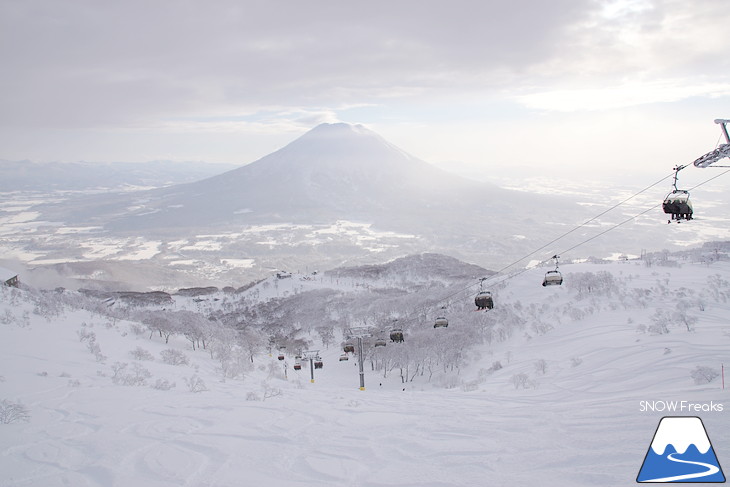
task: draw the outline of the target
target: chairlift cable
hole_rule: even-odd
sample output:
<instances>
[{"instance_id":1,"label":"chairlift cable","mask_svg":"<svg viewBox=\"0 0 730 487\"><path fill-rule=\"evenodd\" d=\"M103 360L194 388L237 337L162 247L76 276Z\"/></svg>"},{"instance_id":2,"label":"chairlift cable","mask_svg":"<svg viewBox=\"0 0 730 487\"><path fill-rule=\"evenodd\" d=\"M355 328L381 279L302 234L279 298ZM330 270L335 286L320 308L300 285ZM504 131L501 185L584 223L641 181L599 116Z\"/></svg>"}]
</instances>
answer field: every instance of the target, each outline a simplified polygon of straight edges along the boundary
<instances>
[{"instance_id":1,"label":"chairlift cable","mask_svg":"<svg viewBox=\"0 0 730 487\"><path fill-rule=\"evenodd\" d=\"M556 242L594 221L613 210L661 183L669 177L673 176L674 172L664 177L656 182L627 198L609 208L581 224L566 232L540 247L506 266L495 273L494 275L498 275L504 271Z\"/></svg>"},{"instance_id":2,"label":"chairlift cable","mask_svg":"<svg viewBox=\"0 0 730 487\"><path fill-rule=\"evenodd\" d=\"M718 148L723 137L723 136L722 132L718 137L715 147L716 150Z\"/></svg>"},{"instance_id":3,"label":"chairlift cable","mask_svg":"<svg viewBox=\"0 0 730 487\"><path fill-rule=\"evenodd\" d=\"M636 197L640 195L674 175L674 171L654 183L614 205L588 220L557 237L533 251L523 256L511 263L505 266L485 279L490 280L502 274L507 270L520 262L542 250L592 222ZM451 294L440 300L437 304L447 300L457 295L468 291L478 283L473 283ZM514 277L530 269L526 268L506 277ZM545 259L538 264L539 266L550 259Z\"/></svg>"},{"instance_id":4,"label":"chairlift cable","mask_svg":"<svg viewBox=\"0 0 730 487\"><path fill-rule=\"evenodd\" d=\"M655 209L663 203L659 203L611 227L555 255L564 254L581 246L645 214ZM504 268L503 270L533 254L545 247L569 234L590 222L605 214L663 181L673 175L671 174L665 177L641 191L617 204L583 224L567 232L541 248ZM688 191L692 191L730 172L730 169L706 180L690 188ZM549 261L546 259L539 264ZM496 274L503 271L498 271Z\"/></svg>"},{"instance_id":5,"label":"chairlift cable","mask_svg":"<svg viewBox=\"0 0 730 487\"><path fill-rule=\"evenodd\" d=\"M692 191L697 188L721 176L729 172L730 172L730 168L728 171L725 171L709 179L702 182L691 188L690 189L689 191ZM730 167L730 166L711 166L714 167Z\"/></svg>"},{"instance_id":6,"label":"chairlift cable","mask_svg":"<svg viewBox=\"0 0 730 487\"><path fill-rule=\"evenodd\" d=\"M655 209L663 203L659 203L617 224L589 238L560 253L566 253L607 233L649 212ZM697 188L702 186L707 183L721 176L730 172L730 169L729 169L698 184L691 188L687 191L692 191Z\"/></svg>"},{"instance_id":7,"label":"chairlift cable","mask_svg":"<svg viewBox=\"0 0 730 487\"><path fill-rule=\"evenodd\" d=\"M511 263L505 266L489 276L479 280L480 289L482 289L483 283L501 275L508 269L531 256L557 242L574 232L584 227L602 216L619 207L664 181L669 177L674 177L675 191L676 189L676 177L679 171L689 166L687 165L677 165L674 169L673 173L663 177L659 180L636 193L605 210L581 224L562 234L533 251L523 256ZM555 255L563 254L571 251L647 213L654 210L663 203L659 203L625 220L620 222L601 232ZM436 302L437 305L445 302L457 295L467 292L478 284L473 283L448 295ZM729 172L728 170L692 187L689 192ZM505 277L500 282L517 276L530 269L524 268ZM716 144L716 148L719 146L722 133ZM413 318L406 316L404 321L409 321ZM550 259L546 259L537 264L540 265ZM716 167L730 167L730 166L713 166ZM715 123L720 123L716 119Z\"/></svg>"},{"instance_id":8,"label":"chairlift cable","mask_svg":"<svg viewBox=\"0 0 730 487\"><path fill-rule=\"evenodd\" d=\"M587 239L565 250L560 253L566 253L579 247L619 227L655 209L663 203L659 203L645 210L640 213L629 218Z\"/></svg>"},{"instance_id":9,"label":"chairlift cable","mask_svg":"<svg viewBox=\"0 0 730 487\"><path fill-rule=\"evenodd\" d=\"M446 302L450 299L460 294L468 292L474 287L485 281L493 279L503 274L506 270L520 262L599 218L652 188L675 174L675 171L654 183L600 213L592 218L557 237L551 241L517 260L505 266L488 277L480 280L480 283L473 283L446 296L436 301L436 305ZM564 254L573 250L589 242L654 210L663 203L658 203L637 214L618 223L603 231L584 240L579 243L556 254L557 255ZM712 177L692 187L689 191L692 191L730 172L730 168L728 170ZM506 276L498 282L513 278L531 269L532 268L524 268ZM412 316L407 316L398 321L410 321ZM539 266L553 258L551 257L538 263Z\"/></svg>"}]
</instances>

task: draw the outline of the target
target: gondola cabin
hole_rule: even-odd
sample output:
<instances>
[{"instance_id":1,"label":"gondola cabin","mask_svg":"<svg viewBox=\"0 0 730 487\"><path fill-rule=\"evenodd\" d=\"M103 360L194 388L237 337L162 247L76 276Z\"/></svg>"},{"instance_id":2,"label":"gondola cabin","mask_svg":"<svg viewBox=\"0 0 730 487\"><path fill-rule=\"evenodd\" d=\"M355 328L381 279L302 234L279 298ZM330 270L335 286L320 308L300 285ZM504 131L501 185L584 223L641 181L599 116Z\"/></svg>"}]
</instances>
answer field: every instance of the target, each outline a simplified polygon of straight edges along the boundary
<instances>
[{"instance_id":1,"label":"gondola cabin","mask_svg":"<svg viewBox=\"0 0 730 487\"><path fill-rule=\"evenodd\" d=\"M345 353L339 357L339 361L347 361L349 360L349 356Z\"/></svg>"},{"instance_id":2,"label":"gondola cabin","mask_svg":"<svg viewBox=\"0 0 730 487\"><path fill-rule=\"evenodd\" d=\"M390 338L392 342L403 342L404 340L404 335L402 330L400 329L393 329L390 333Z\"/></svg>"},{"instance_id":3,"label":"gondola cabin","mask_svg":"<svg viewBox=\"0 0 730 487\"><path fill-rule=\"evenodd\" d=\"M494 305L493 299L490 291L481 291L475 298L475 303L476 307L480 310L487 309L493 309Z\"/></svg>"},{"instance_id":4,"label":"gondola cabin","mask_svg":"<svg viewBox=\"0 0 730 487\"><path fill-rule=\"evenodd\" d=\"M662 206L664 213L671 215L670 221L675 220L679 222L681 220L691 220L693 217L693 209L692 204L689 198L689 192L685 190L675 190L664 199Z\"/></svg>"},{"instance_id":5,"label":"gondola cabin","mask_svg":"<svg viewBox=\"0 0 730 487\"><path fill-rule=\"evenodd\" d=\"M355 350L354 345L353 343L347 342L343 347L343 351L346 353L354 353Z\"/></svg>"},{"instance_id":6,"label":"gondola cabin","mask_svg":"<svg viewBox=\"0 0 730 487\"><path fill-rule=\"evenodd\" d=\"M448 320L444 317L439 317L435 319L434 328L447 327L448 327Z\"/></svg>"},{"instance_id":7,"label":"gondola cabin","mask_svg":"<svg viewBox=\"0 0 730 487\"><path fill-rule=\"evenodd\" d=\"M545 275L542 285L543 287L557 285L562 285L563 279L562 274L556 270L551 270L553 271L548 271Z\"/></svg>"},{"instance_id":8,"label":"gondola cabin","mask_svg":"<svg viewBox=\"0 0 730 487\"><path fill-rule=\"evenodd\" d=\"M316 357L314 361L314 365L315 369L319 369L323 368L323 362L321 358L320 357Z\"/></svg>"}]
</instances>

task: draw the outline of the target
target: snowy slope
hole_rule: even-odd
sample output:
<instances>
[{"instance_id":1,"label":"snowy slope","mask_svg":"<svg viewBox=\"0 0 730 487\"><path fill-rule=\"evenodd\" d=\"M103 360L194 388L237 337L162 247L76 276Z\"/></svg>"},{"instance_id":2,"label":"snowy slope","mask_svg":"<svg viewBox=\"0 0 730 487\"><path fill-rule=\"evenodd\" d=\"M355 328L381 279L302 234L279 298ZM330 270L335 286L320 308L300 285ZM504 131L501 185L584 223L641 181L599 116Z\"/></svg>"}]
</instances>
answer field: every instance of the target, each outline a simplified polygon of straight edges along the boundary
<instances>
[{"instance_id":1,"label":"snowy slope","mask_svg":"<svg viewBox=\"0 0 730 487\"><path fill-rule=\"evenodd\" d=\"M447 343L451 337L466 333L474 340L465 350L467 359L454 370L437 369L429 382L427 373L401 383L400 373L366 370L366 389L360 392L355 361L340 362L341 348L318 346L316 332L309 336L325 361L312 384L307 366L295 373L291 350L282 362L262 350L241 377L222 379L221 362L206 350L193 351L183 335L171 335L169 343L134 320L110 318L65 304L53 295L2 290L0 305L0 338L6 349L0 357L0 399L25 406L30 420L0 425L0 484L16 486L241 486L455 486L515 485L526 486L612 486L633 484L660 418L665 415L701 415L721 464L730 463L730 426L726 396L719 378L699 384L691 376L698 366L720 371L728 356L730 261L703 262L672 256L664 260L562 265L565 286L548 288L539 286L545 269L530 269L494 286L496 307L488 313L474 313L472 295L450 305L450 327L434 330L429 322L418 321L408 326L405 345ZM232 308L235 301L282 303L330 289L321 299L337 296L376 299L377 282L350 277L295 275L291 278L265 281L239 293L174 296L174 311ZM700 411L646 411L646 401L664 405L672 400L699 405ZM188 365L168 365L160 355L170 348L188 356ZM723 404L723 411L702 411L711 404ZM435 287L434 295L451 287ZM193 393L203 382L207 390Z\"/></svg>"}]
</instances>

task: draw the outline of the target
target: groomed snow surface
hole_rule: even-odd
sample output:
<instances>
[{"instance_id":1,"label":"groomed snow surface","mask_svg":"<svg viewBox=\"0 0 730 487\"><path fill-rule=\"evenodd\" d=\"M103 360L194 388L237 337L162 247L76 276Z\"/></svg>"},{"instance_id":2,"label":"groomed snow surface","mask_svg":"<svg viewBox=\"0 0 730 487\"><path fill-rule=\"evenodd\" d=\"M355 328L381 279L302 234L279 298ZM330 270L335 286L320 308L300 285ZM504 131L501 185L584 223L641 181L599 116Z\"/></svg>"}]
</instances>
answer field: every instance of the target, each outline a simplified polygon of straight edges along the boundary
<instances>
[{"instance_id":1,"label":"groomed snow surface","mask_svg":"<svg viewBox=\"0 0 730 487\"><path fill-rule=\"evenodd\" d=\"M1 290L0 299L0 401L20 406L28 416L0 425L0 486L131 486L359 486L363 487L530 486L608 486L633 485L661 416L701 416L721 465L730 465L730 401L718 375L711 382L693 381L692 373L699 365L720 372L722 363L730 363L729 262L703 263L682 262L673 268L633 261L619 263L560 265L567 284L545 288L540 285L545 269L533 269L518 275L496 290L496 307L517 305L546 317L539 328L526 327L506 340L476 345L462 369L437 373L429 383L427 374L404 384L396 370L385 378L366 367L366 390L360 390L355 359L340 362L339 341L321 352L324 364L311 383L309 367L294 372L291 353L283 361L262 352L243 379L222 379L219 362L205 350L192 351L186 338L174 335L168 343L132 321L114 321L86 310L50 309L33 302L28 291ZM621 289L603 293L567 286L572 274L610 272ZM690 330L674 316L666 333L655 333L662 322L658 309L676 313L679 300L689 304ZM701 405L699 411L646 411L646 401L660 406L672 400ZM164 362L161 354L170 348L185 353L190 363L175 366ZM451 319L450 327L433 330L433 334L447 334L463 326ZM710 404L723 404L723 411L702 411ZM489 370L498 361L502 369Z\"/></svg>"}]
</instances>

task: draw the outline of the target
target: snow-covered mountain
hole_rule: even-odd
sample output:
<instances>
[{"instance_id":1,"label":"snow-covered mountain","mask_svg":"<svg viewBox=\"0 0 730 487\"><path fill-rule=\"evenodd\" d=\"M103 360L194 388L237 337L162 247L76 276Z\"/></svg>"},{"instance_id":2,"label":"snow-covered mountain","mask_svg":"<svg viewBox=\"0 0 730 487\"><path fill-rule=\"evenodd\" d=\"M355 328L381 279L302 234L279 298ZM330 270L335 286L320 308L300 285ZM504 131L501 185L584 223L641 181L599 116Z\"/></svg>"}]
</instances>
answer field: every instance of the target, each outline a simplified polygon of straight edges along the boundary
<instances>
[{"instance_id":1,"label":"snow-covered mountain","mask_svg":"<svg viewBox=\"0 0 730 487\"><path fill-rule=\"evenodd\" d=\"M403 152L364 126L339 123L319 125L283 148L248 165L200 181L144 191L54 197L39 205L40 195L32 194L23 202L16 197L6 203L11 213L0 212L0 223L7 223L8 246L33 267L46 266L66 277L131 283L125 276L138 270L158 279L135 279L133 284L167 288L209 279L208 283L237 286L249 279L264 277L274 269L329 269L346 264L370 263L422 252L444 253L487 266L499 265L516 257L547 236L564 231L564 224L585 218L585 208L565 198L504 189L451 174Z\"/></svg>"},{"instance_id":2,"label":"snow-covered mountain","mask_svg":"<svg viewBox=\"0 0 730 487\"><path fill-rule=\"evenodd\" d=\"M721 364L727 363L727 322L730 294L730 269L726 244L679 254L647 254L643 260L563 264L564 286L540 287L544 268L526 270L494 285L495 308L488 312L474 312L472 279L458 277L472 270L443 256L415 256L384 264L375 272L369 267L270 278L243 289L185 291L145 300L54 290L0 288L0 421L0 479L4 485L56 487L61 485L316 486L374 485L434 487L499 485L580 487L633 485L662 415L701 416L720 463L725 464L730 451L727 395L720 381ZM350 326L379 326L383 318L400 317L406 341L365 350L365 390L360 390L354 355L341 362L343 330ZM433 328L433 314L410 313L436 303L459 288L466 291L451 298L447 328ZM296 371L296 344L319 351L323 364L312 383L307 361ZM431 272L437 277L427 288L417 278ZM666 411L670 403L690 409ZM395 279L410 274L414 282ZM688 438L701 445L697 433Z\"/></svg>"},{"instance_id":3,"label":"snow-covered mountain","mask_svg":"<svg viewBox=\"0 0 730 487\"><path fill-rule=\"evenodd\" d=\"M666 190L657 187L624 205L617 205L630 191L625 188L597 188L592 196L559 197L560 185L546 184L539 190L508 190L456 176L409 155L361 125L321 124L276 152L250 164L197 182L144 191L74 196L69 195L9 194L0 203L0 223L3 233L0 250L10 260L18 260L35 269L60 274L61 280L81 281L78 285L111 288L124 284L131 290L170 288L193 285L238 286L281 269L308 270L377 263L405 255L430 252L446 254L493 269L539 261L580 248L580 254L606 257L615 252L634 256L659 243L666 249L726 238L727 231L721 207L696 206L696 218L691 224L667 225L660 206ZM62 286L79 287L66 281Z\"/></svg>"},{"instance_id":4,"label":"snow-covered mountain","mask_svg":"<svg viewBox=\"0 0 730 487\"><path fill-rule=\"evenodd\" d=\"M502 224L514 230L515 223L533 222L556 212L577 211L576 207L559 198L531 195L516 191L504 190L490 184L468 180L439 169L404 152L363 126L338 123L319 125L281 149L250 164L201 181L134 194L98 196L79 200L70 205L56 205L41 208L44 217L52 221L64 221L68 223L101 225L110 230L134 232L174 232L266 223L331 223L341 220L370 223L384 229L431 234L454 232L463 235L476 226L492 226L492 232L503 234Z\"/></svg>"},{"instance_id":5,"label":"snow-covered mountain","mask_svg":"<svg viewBox=\"0 0 730 487\"><path fill-rule=\"evenodd\" d=\"M327 274L339 278L352 278L376 280L383 279L398 282L420 283L438 281L466 281L492 274L493 273L479 266L462 262L455 258L445 255L430 253L424 253L395 259L391 262L350 267L337 268L327 272Z\"/></svg>"},{"instance_id":6,"label":"snow-covered mountain","mask_svg":"<svg viewBox=\"0 0 730 487\"><path fill-rule=\"evenodd\" d=\"M678 453L684 453L690 445L694 445L698 449L700 453L705 453L710 449L711 445L700 419L695 417L691 418L669 417L663 419L658 428L652 441L651 446L655 453L660 455L664 454L666 448L671 444Z\"/></svg>"}]
</instances>

